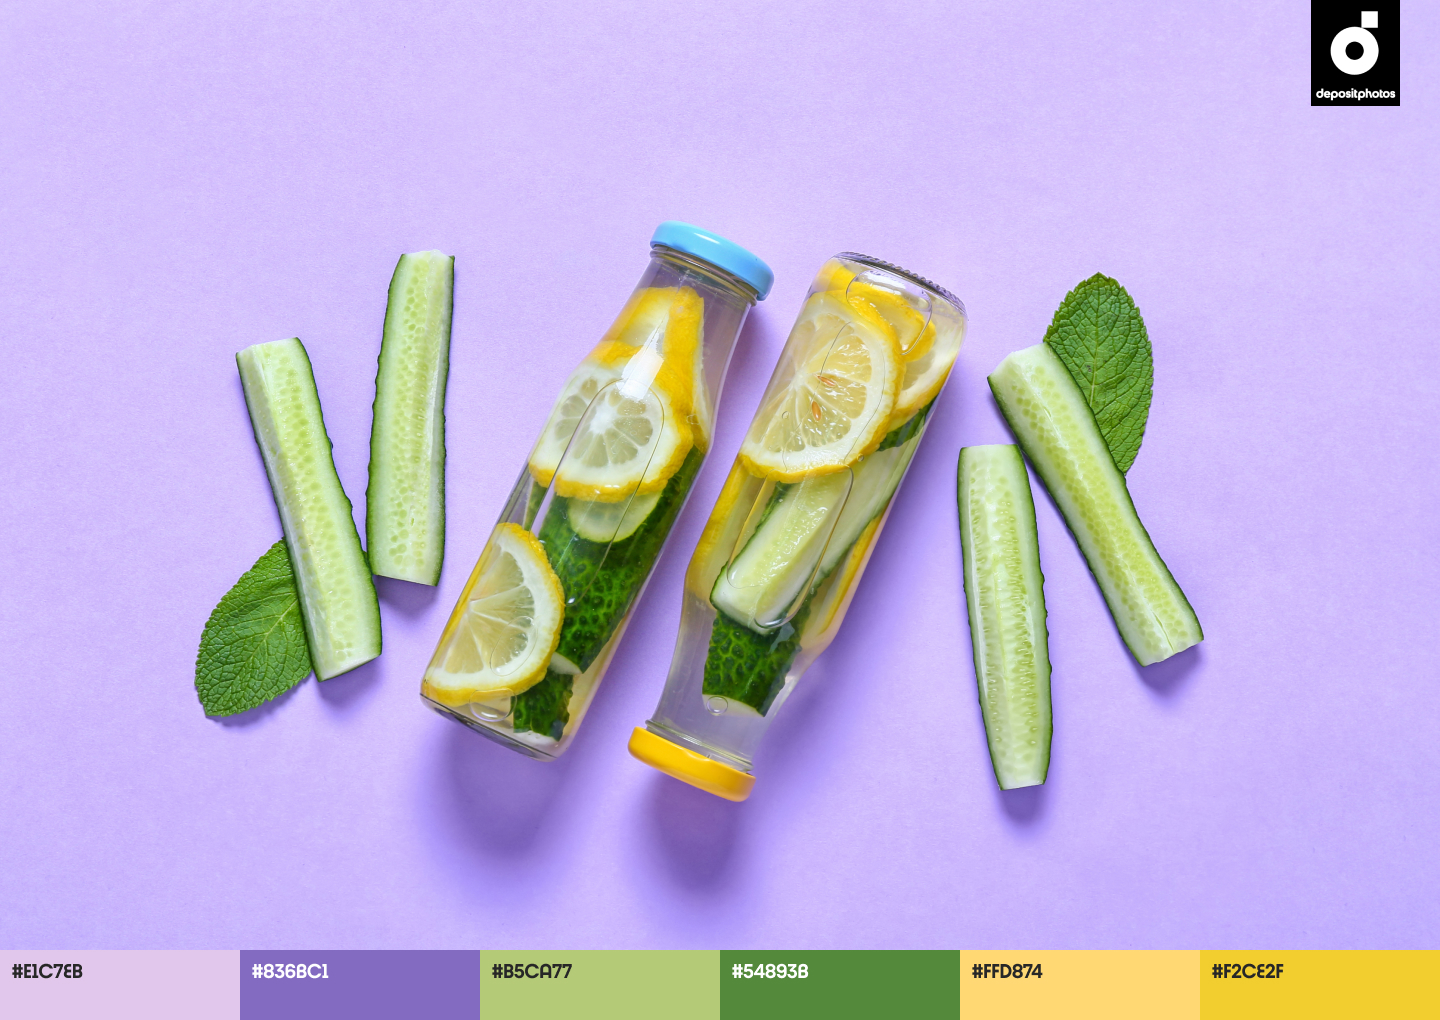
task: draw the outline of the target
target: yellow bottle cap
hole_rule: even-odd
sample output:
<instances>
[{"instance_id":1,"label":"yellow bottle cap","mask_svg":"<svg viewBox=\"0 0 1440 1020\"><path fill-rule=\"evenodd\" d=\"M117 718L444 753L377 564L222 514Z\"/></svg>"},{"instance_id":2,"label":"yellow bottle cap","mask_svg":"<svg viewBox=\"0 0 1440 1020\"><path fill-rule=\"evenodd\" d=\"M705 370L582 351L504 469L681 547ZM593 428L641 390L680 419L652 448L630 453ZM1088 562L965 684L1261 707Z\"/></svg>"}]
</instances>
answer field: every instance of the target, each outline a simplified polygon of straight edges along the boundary
<instances>
[{"instance_id":1,"label":"yellow bottle cap","mask_svg":"<svg viewBox=\"0 0 1440 1020\"><path fill-rule=\"evenodd\" d=\"M738 802L747 799L755 782L754 776L685 748L642 727L637 727L633 732L628 745L631 754L639 760L664 773L700 789L725 799Z\"/></svg>"}]
</instances>

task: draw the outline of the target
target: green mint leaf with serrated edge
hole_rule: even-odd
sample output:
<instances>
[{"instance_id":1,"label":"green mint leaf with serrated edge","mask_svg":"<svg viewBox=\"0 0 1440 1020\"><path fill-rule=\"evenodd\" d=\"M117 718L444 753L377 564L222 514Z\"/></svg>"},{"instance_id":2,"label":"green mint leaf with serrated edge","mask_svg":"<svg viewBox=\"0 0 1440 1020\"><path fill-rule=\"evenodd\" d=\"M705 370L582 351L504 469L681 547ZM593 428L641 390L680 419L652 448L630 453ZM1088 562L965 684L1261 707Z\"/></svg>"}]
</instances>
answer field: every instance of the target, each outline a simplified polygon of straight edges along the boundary
<instances>
[{"instance_id":1,"label":"green mint leaf with serrated edge","mask_svg":"<svg viewBox=\"0 0 1440 1020\"><path fill-rule=\"evenodd\" d=\"M1044 337L1081 389L1119 470L1123 473L1133 464L1142 441L1152 396L1153 366L1151 346L1141 314L1126 290L1115 280L1097 273L1066 295Z\"/></svg>"},{"instance_id":2,"label":"green mint leaf with serrated edge","mask_svg":"<svg viewBox=\"0 0 1440 1020\"><path fill-rule=\"evenodd\" d=\"M205 625L197 655L195 686L206 715L227 716L251 709L295 686L310 673L312 666L300 613L296 582L284 540L271 547L222 598Z\"/></svg>"}]
</instances>

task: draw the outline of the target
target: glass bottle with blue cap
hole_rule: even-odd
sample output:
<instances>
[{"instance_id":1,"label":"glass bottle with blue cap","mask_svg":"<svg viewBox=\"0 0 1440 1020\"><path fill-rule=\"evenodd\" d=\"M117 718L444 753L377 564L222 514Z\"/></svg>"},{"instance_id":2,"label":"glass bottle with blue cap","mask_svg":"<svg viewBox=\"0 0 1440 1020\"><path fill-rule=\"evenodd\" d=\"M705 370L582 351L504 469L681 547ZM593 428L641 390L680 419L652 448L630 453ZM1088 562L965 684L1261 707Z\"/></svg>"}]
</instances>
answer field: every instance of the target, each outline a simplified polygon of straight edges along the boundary
<instances>
[{"instance_id":1,"label":"glass bottle with blue cap","mask_svg":"<svg viewBox=\"0 0 1440 1020\"><path fill-rule=\"evenodd\" d=\"M713 437L715 411L736 338L750 308L769 293L774 274L758 257L718 235L683 222L663 222L652 237L649 265L611 327L566 380L504 510L463 591L423 677L422 698L430 707L523 754L546 760L562 754L579 728L672 526L681 511Z\"/></svg>"}]
</instances>

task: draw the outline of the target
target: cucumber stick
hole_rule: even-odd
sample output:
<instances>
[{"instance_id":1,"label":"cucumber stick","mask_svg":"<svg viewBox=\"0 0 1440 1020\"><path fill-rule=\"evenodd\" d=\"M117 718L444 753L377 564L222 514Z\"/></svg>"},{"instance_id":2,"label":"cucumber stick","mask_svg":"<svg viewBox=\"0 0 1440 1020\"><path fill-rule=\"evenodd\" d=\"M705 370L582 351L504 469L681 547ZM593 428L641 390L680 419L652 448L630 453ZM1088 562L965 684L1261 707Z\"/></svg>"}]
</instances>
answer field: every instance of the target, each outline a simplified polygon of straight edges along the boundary
<instances>
[{"instance_id":1,"label":"cucumber stick","mask_svg":"<svg viewBox=\"0 0 1440 1020\"><path fill-rule=\"evenodd\" d=\"M810 478L790 485L776 485L759 524L727 570L722 570L712 592L712 603L735 620L764 633L783 623L805 586L813 578L816 584L828 576L848 553L865 528L886 509L903 476L916 446L895 446L866 456L850 470Z\"/></svg>"},{"instance_id":2,"label":"cucumber stick","mask_svg":"<svg viewBox=\"0 0 1440 1020\"><path fill-rule=\"evenodd\" d=\"M1046 617L1034 506L1024 461L1016 445L962 447L958 471L958 504L964 580L978 692L993 766L1001 790L1043 784L1048 771L1052 725Z\"/></svg>"},{"instance_id":3,"label":"cucumber stick","mask_svg":"<svg viewBox=\"0 0 1440 1020\"><path fill-rule=\"evenodd\" d=\"M295 338L250 346L236 355L250 417L279 513L297 584L302 618L316 677L325 680L359 666L381 654L381 629L378 601L347 498L335 470L310 362L301 341Z\"/></svg>"},{"instance_id":4,"label":"cucumber stick","mask_svg":"<svg viewBox=\"0 0 1440 1020\"><path fill-rule=\"evenodd\" d=\"M820 562L851 486L852 476L848 470L806 478L794 483L777 485L762 512L762 518L740 552L718 576L711 594L712 604L733 620L763 634L776 628L792 615Z\"/></svg>"},{"instance_id":5,"label":"cucumber stick","mask_svg":"<svg viewBox=\"0 0 1440 1020\"><path fill-rule=\"evenodd\" d=\"M830 574L873 520L886 510L901 481L918 444L888 447L866 456L853 469L854 481L826 551L816 578L822 579Z\"/></svg>"},{"instance_id":6,"label":"cucumber stick","mask_svg":"<svg viewBox=\"0 0 1440 1020\"><path fill-rule=\"evenodd\" d=\"M434 251L402 255L391 279L374 400L366 521L370 566L375 574L431 585L439 584L444 548L444 414L453 303L453 257Z\"/></svg>"},{"instance_id":7,"label":"cucumber stick","mask_svg":"<svg viewBox=\"0 0 1440 1020\"><path fill-rule=\"evenodd\" d=\"M1203 640L1203 633L1194 612L1157 551L1137 515L1128 490L1081 391L1057 355L1044 343L1010 354L988 378L1003 415L1056 502L1100 586L1122 638L1142 666L1161 661Z\"/></svg>"}]
</instances>

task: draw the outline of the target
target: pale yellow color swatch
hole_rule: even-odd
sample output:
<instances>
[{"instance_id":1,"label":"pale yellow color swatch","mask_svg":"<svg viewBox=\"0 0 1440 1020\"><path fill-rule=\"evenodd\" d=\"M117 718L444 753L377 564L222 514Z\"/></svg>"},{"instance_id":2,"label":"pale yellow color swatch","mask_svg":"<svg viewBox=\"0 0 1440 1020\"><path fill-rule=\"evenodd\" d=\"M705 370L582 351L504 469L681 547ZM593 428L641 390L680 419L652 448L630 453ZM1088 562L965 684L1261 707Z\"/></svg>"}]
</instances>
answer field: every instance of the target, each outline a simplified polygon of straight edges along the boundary
<instances>
[{"instance_id":1,"label":"pale yellow color swatch","mask_svg":"<svg viewBox=\"0 0 1440 1020\"><path fill-rule=\"evenodd\" d=\"M961 1015L964 1020L1119 1020L1200 1020L1199 951L1081 950L1029 951L961 951ZM1041 977L972 976L974 965L1040 965Z\"/></svg>"}]
</instances>

